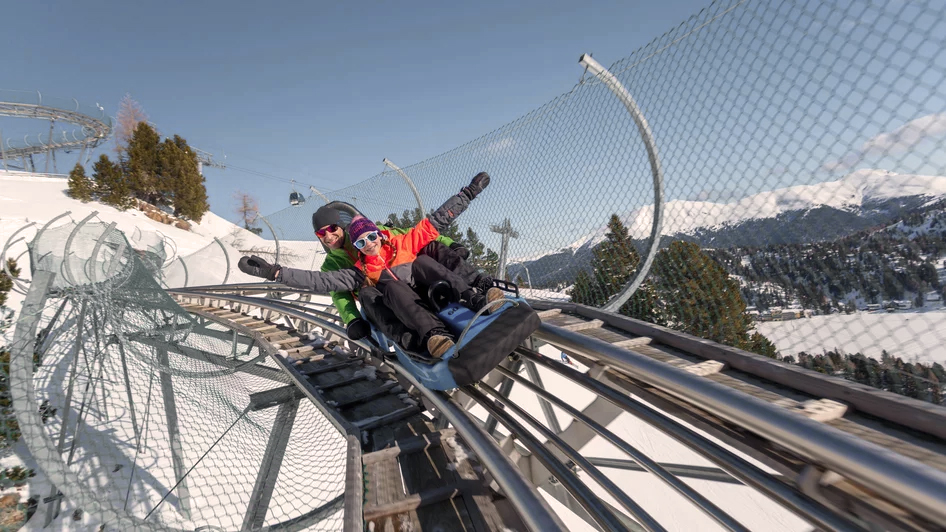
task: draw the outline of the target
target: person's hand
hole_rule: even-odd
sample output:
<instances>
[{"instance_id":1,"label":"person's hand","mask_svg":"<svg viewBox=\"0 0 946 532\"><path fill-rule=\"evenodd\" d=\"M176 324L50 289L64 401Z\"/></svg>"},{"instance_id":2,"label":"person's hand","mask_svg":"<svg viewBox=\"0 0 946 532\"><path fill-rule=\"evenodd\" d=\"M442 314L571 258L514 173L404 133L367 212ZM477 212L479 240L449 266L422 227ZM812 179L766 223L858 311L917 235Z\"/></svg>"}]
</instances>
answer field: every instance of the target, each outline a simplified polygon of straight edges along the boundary
<instances>
[{"instance_id":1,"label":"person's hand","mask_svg":"<svg viewBox=\"0 0 946 532\"><path fill-rule=\"evenodd\" d=\"M370 335L371 331L370 324L365 320L361 318L355 318L347 324L347 334L350 340L360 340Z\"/></svg>"},{"instance_id":2,"label":"person's hand","mask_svg":"<svg viewBox=\"0 0 946 532\"><path fill-rule=\"evenodd\" d=\"M481 193L490 183L490 176L485 172L481 172L476 174L468 186L461 189L461 194L465 194L468 199L472 200Z\"/></svg>"},{"instance_id":3,"label":"person's hand","mask_svg":"<svg viewBox=\"0 0 946 532\"><path fill-rule=\"evenodd\" d=\"M464 246L460 242L455 242L448 247L459 255L461 259L466 260L470 257L470 251Z\"/></svg>"},{"instance_id":4,"label":"person's hand","mask_svg":"<svg viewBox=\"0 0 946 532\"><path fill-rule=\"evenodd\" d=\"M239 261L238 266L240 270L249 275L265 278L271 281L275 280L278 273L281 268L278 264L270 264L265 260L255 255L248 257L244 256Z\"/></svg>"}]
</instances>

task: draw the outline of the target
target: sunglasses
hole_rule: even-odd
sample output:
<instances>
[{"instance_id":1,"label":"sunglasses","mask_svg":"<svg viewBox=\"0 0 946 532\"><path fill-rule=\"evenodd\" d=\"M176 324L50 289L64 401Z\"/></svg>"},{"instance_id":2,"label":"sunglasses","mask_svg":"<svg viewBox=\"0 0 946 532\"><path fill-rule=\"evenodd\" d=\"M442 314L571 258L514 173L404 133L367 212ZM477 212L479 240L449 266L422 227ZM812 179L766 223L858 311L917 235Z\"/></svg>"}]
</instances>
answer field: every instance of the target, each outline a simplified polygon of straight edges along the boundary
<instances>
[{"instance_id":1,"label":"sunglasses","mask_svg":"<svg viewBox=\"0 0 946 532\"><path fill-rule=\"evenodd\" d=\"M373 231L364 235L360 238L353 242L354 247L359 250L363 249L367 244L369 242L374 242L378 240L379 236L378 232Z\"/></svg>"},{"instance_id":2,"label":"sunglasses","mask_svg":"<svg viewBox=\"0 0 946 532\"><path fill-rule=\"evenodd\" d=\"M339 225L335 224L330 225L322 228L316 231L316 235L319 237L324 237L328 233L332 232L333 233L339 229Z\"/></svg>"}]
</instances>

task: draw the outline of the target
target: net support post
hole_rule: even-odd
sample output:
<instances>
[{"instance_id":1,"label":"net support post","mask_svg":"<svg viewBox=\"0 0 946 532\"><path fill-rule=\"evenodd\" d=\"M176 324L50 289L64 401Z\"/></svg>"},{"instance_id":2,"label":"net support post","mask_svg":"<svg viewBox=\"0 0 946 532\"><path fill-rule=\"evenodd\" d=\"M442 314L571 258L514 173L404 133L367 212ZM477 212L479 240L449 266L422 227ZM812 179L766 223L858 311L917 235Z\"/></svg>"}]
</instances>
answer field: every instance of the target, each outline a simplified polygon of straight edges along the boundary
<instances>
[{"instance_id":1,"label":"net support post","mask_svg":"<svg viewBox=\"0 0 946 532\"><path fill-rule=\"evenodd\" d=\"M297 399L280 404L254 486L244 518L241 530L245 531L258 530L263 526L291 433L299 403Z\"/></svg>"},{"instance_id":2,"label":"net support post","mask_svg":"<svg viewBox=\"0 0 946 532\"><path fill-rule=\"evenodd\" d=\"M184 455L179 426L171 374L169 370L170 366L168 350L161 348L156 348L158 363L161 368L160 375L161 388L164 402L173 469L175 473L175 480L179 483L177 487L178 493L178 506L180 511L186 518L190 518L190 502L189 491L185 477L187 470L184 463Z\"/></svg>"},{"instance_id":3,"label":"net support post","mask_svg":"<svg viewBox=\"0 0 946 532\"><path fill-rule=\"evenodd\" d=\"M513 380L503 376L499 387L498 392L504 397L508 398L511 392L514 382ZM510 363L507 359L502 362L502 367L508 367L509 371L517 374L522 365L522 360L517 357L516 360ZM485 424L485 429L488 434L493 434L496 429L498 421L494 416L488 415Z\"/></svg>"},{"instance_id":4,"label":"net support post","mask_svg":"<svg viewBox=\"0 0 946 532\"><path fill-rule=\"evenodd\" d=\"M83 328L85 317L86 305L83 301L77 318L76 337L72 350L73 361L66 394L62 410L62 416L60 430L56 446L57 452L61 454L64 448L67 428L69 424L72 405L72 401L78 370L80 346L84 340L83 335ZM47 506L44 527L47 527L58 514L61 504L61 497L52 498L59 492L57 486L52 484L49 495L50 501Z\"/></svg>"},{"instance_id":5,"label":"net support post","mask_svg":"<svg viewBox=\"0 0 946 532\"><path fill-rule=\"evenodd\" d=\"M540 406L547 421L549 429L557 435L563 432L551 404L545 399L540 396L539 399ZM530 380L540 389L545 390L541 377L534 363L534 362L526 360L525 367Z\"/></svg>"}]
</instances>

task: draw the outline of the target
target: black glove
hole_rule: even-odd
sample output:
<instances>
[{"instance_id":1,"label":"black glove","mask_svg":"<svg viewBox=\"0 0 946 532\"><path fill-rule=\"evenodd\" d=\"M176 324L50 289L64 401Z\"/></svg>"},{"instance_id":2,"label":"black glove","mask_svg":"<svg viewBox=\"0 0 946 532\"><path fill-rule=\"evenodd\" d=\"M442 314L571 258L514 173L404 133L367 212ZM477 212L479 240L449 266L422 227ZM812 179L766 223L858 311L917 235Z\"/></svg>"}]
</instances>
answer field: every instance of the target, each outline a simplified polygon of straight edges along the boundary
<instances>
[{"instance_id":1,"label":"black glove","mask_svg":"<svg viewBox=\"0 0 946 532\"><path fill-rule=\"evenodd\" d=\"M356 318L347 324L347 334L350 340L359 340L368 336L371 332L370 324L365 320L361 318Z\"/></svg>"},{"instance_id":2,"label":"black glove","mask_svg":"<svg viewBox=\"0 0 946 532\"><path fill-rule=\"evenodd\" d=\"M248 257L244 256L240 260L238 264L239 269L245 273L253 276L265 278L271 281L275 280L277 274L282 267L277 264L270 264L265 260L255 255Z\"/></svg>"},{"instance_id":3,"label":"black glove","mask_svg":"<svg viewBox=\"0 0 946 532\"><path fill-rule=\"evenodd\" d=\"M473 200L478 195L490 184L490 176L485 172L481 172L476 174L468 186L461 189L461 194L465 194L469 200Z\"/></svg>"},{"instance_id":4,"label":"black glove","mask_svg":"<svg viewBox=\"0 0 946 532\"><path fill-rule=\"evenodd\" d=\"M459 242L455 242L448 247L457 253L461 259L466 260L469 258L470 254L469 250L460 243Z\"/></svg>"}]
</instances>

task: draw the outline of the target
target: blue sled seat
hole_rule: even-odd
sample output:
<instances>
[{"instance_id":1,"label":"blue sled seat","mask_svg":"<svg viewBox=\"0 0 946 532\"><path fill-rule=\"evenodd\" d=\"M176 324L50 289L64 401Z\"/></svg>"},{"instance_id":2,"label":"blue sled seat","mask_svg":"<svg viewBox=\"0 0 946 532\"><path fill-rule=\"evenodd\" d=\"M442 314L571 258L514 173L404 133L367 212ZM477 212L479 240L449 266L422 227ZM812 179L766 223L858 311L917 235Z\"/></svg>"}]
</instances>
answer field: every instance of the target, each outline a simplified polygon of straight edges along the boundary
<instances>
[{"instance_id":1,"label":"blue sled seat","mask_svg":"<svg viewBox=\"0 0 946 532\"><path fill-rule=\"evenodd\" d=\"M479 381L495 367L538 328L541 322L537 314L522 298L514 297L508 299L497 311L479 316L459 342L439 359L432 358L426 353L411 353L383 336L377 329L372 328L376 341L383 346L393 346L399 362L426 387L433 390L448 390ZM474 316L474 312L456 303L450 303L436 314L458 338Z\"/></svg>"}]
</instances>

